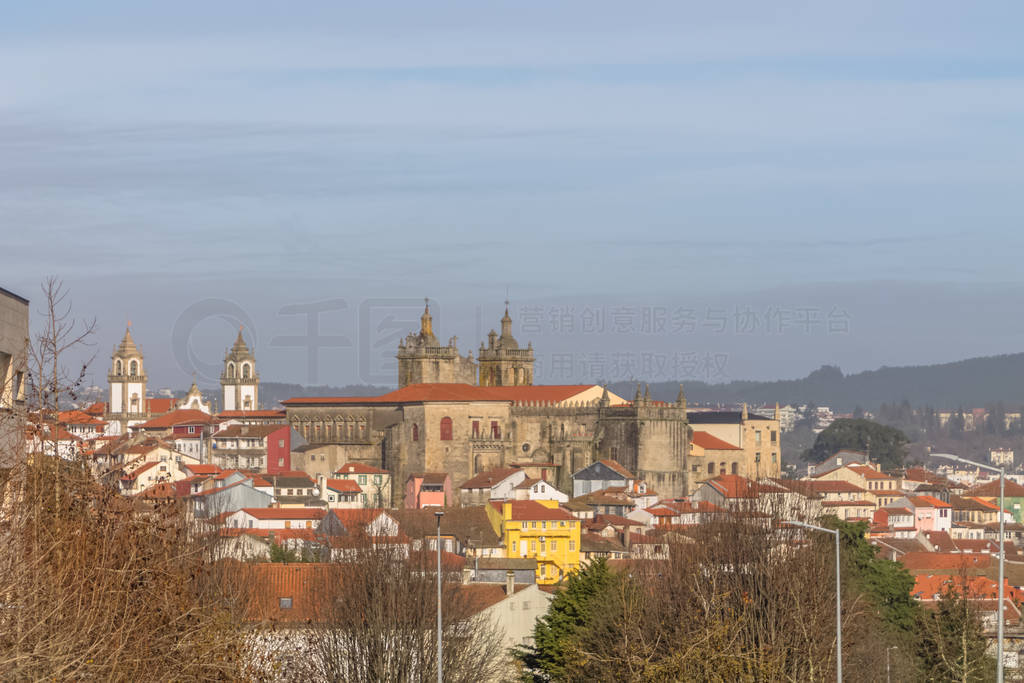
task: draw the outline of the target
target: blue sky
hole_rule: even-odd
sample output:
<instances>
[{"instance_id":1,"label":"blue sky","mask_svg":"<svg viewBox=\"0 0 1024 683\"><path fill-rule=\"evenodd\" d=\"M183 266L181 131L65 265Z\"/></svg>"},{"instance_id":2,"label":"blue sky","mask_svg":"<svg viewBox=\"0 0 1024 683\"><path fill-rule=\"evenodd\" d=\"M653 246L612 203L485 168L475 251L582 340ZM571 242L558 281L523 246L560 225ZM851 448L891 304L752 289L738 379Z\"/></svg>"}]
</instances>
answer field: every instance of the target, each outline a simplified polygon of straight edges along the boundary
<instances>
[{"instance_id":1,"label":"blue sky","mask_svg":"<svg viewBox=\"0 0 1024 683\"><path fill-rule=\"evenodd\" d=\"M369 381L358 312L369 301L414 301L435 298L446 336L457 333L468 351L497 320L507 290L518 308L543 309L544 324L524 332L544 354L574 354L573 370L547 381L598 380L599 357L626 350L662 359L625 371L667 380L664 360L687 354L728 357L726 378L800 377L824 362L854 370L1020 350L1024 330L1015 313L1023 302L1020 177L1024 163L1024 55L1018 34L1024 10L1019 3L684 3L678 2L450 3L97 2L8 3L0 29L0 206L7 260L2 285L33 298L42 275L59 273L73 289L78 310L99 317L99 365L130 318L146 350L153 385L180 385L196 369L173 336L196 303L212 299L246 313L267 379L337 383ZM279 342L306 329L285 306L342 298L348 308L323 314L323 328L352 341L351 346L324 350L313 378L305 352ZM678 330L619 335L584 330L583 310L675 312ZM189 341L209 366L232 336L238 315L225 313L197 323ZM680 323L692 309L703 324L725 309L735 324L748 309L804 317L804 325L744 329ZM807 312L848 319L845 332L823 333Z\"/></svg>"}]
</instances>

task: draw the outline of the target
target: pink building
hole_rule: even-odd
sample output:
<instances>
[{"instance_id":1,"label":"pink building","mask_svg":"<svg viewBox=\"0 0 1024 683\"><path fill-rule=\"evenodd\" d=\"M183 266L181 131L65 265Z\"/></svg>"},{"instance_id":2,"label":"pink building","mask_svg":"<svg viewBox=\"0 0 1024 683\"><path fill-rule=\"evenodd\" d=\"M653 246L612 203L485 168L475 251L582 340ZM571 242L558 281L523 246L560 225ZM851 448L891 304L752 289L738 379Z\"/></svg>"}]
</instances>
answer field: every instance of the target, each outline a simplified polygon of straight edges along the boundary
<instances>
[{"instance_id":1,"label":"pink building","mask_svg":"<svg viewBox=\"0 0 1024 683\"><path fill-rule=\"evenodd\" d=\"M453 505L453 489L450 476L446 473L419 473L410 475L406 483L404 502L404 507L408 509L419 509L427 507L445 507Z\"/></svg>"},{"instance_id":2,"label":"pink building","mask_svg":"<svg viewBox=\"0 0 1024 683\"><path fill-rule=\"evenodd\" d=\"M916 496L912 495L897 499L888 507L895 508L905 508L913 514L913 523L916 531L942 531L948 533L951 529L952 517L950 504L931 496L924 495Z\"/></svg>"}]
</instances>

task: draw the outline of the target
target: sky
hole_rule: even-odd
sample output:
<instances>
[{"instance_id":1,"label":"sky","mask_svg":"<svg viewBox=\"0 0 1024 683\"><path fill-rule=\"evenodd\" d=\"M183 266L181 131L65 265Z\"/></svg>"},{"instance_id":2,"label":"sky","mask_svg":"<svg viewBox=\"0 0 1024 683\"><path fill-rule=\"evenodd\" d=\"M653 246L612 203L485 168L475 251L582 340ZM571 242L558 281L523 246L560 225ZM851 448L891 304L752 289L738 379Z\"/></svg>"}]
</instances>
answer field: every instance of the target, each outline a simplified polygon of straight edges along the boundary
<instances>
[{"instance_id":1,"label":"sky","mask_svg":"<svg viewBox=\"0 0 1024 683\"><path fill-rule=\"evenodd\" d=\"M93 379L104 384L111 349L129 322L146 355L150 386L214 385L224 351L243 324L265 379L310 384L393 383L396 341L417 326L424 296L431 299L438 335L475 354L510 298L516 334L536 347L540 381L773 379L803 376L824 363L850 371L1021 351L1024 339L1020 177L1024 168L1024 54L1019 35L1024 6L1011 2L559 2L95 2L6 2L0 27L0 221L5 264L0 286L37 301L42 277L57 274L72 293L76 314L98 319Z\"/></svg>"}]
</instances>

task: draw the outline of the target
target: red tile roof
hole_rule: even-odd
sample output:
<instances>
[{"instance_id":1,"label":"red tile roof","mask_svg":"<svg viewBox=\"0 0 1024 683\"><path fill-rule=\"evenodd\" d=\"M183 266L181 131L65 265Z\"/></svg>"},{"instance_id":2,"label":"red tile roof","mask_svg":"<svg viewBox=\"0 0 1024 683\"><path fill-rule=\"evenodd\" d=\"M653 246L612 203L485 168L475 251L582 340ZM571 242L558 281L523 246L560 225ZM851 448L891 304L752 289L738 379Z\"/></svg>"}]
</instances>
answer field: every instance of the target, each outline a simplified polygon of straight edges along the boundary
<instances>
[{"instance_id":1,"label":"red tile roof","mask_svg":"<svg viewBox=\"0 0 1024 683\"><path fill-rule=\"evenodd\" d=\"M507 501L503 503L511 506L510 511L512 521L571 520L577 519L571 513L560 508L549 508L536 501ZM503 504L499 501L493 501L492 505L496 506L499 511L503 511Z\"/></svg>"},{"instance_id":2,"label":"red tile roof","mask_svg":"<svg viewBox=\"0 0 1024 683\"><path fill-rule=\"evenodd\" d=\"M635 479L635 476L621 464L611 459L601 459L599 462L626 479Z\"/></svg>"},{"instance_id":3,"label":"red tile roof","mask_svg":"<svg viewBox=\"0 0 1024 683\"><path fill-rule=\"evenodd\" d=\"M361 489L356 481L347 479L326 479L326 487L340 493L360 493Z\"/></svg>"},{"instance_id":4,"label":"red tile roof","mask_svg":"<svg viewBox=\"0 0 1024 683\"><path fill-rule=\"evenodd\" d=\"M174 407L177 400L173 398L151 398L146 400L146 408L149 414L162 414L171 411Z\"/></svg>"},{"instance_id":5,"label":"red tile roof","mask_svg":"<svg viewBox=\"0 0 1024 683\"><path fill-rule=\"evenodd\" d=\"M320 520L325 516L327 511L322 508L303 508L242 508L241 511L249 515L258 519L271 520Z\"/></svg>"},{"instance_id":6,"label":"red tile roof","mask_svg":"<svg viewBox=\"0 0 1024 683\"><path fill-rule=\"evenodd\" d=\"M971 496L989 498L998 498L999 494L999 482L998 478L987 483L976 486L968 490L964 495ZM1024 487L1009 479L1006 479L1004 485L1004 497L1024 498Z\"/></svg>"},{"instance_id":7,"label":"red tile roof","mask_svg":"<svg viewBox=\"0 0 1024 683\"><path fill-rule=\"evenodd\" d=\"M142 465L130 473L124 474L121 478L122 481L132 481L138 478L139 475L156 466L158 463L154 462L150 462Z\"/></svg>"},{"instance_id":8,"label":"red tile roof","mask_svg":"<svg viewBox=\"0 0 1024 683\"><path fill-rule=\"evenodd\" d=\"M890 480L894 478L869 466L860 464L850 464L846 466L851 470L855 472L867 479L878 480Z\"/></svg>"},{"instance_id":9,"label":"red tile roof","mask_svg":"<svg viewBox=\"0 0 1024 683\"><path fill-rule=\"evenodd\" d=\"M923 495L925 496L907 496L907 499L916 507L949 508L951 507L951 505L931 496Z\"/></svg>"},{"instance_id":10,"label":"red tile roof","mask_svg":"<svg viewBox=\"0 0 1024 683\"><path fill-rule=\"evenodd\" d=\"M723 440L705 431L694 431L691 441L693 444L708 450L742 450L741 448Z\"/></svg>"},{"instance_id":11,"label":"red tile roof","mask_svg":"<svg viewBox=\"0 0 1024 683\"><path fill-rule=\"evenodd\" d=\"M909 571L935 571L942 570L957 571L964 568L985 568L991 565L992 559L990 555L986 554L943 552L919 552L915 551L904 554L900 560Z\"/></svg>"},{"instance_id":12,"label":"red tile roof","mask_svg":"<svg viewBox=\"0 0 1024 683\"><path fill-rule=\"evenodd\" d=\"M286 414L285 410L253 410L249 411L241 410L228 410L217 413L216 417L221 418L285 418Z\"/></svg>"},{"instance_id":13,"label":"red tile roof","mask_svg":"<svg viewBox=\"0 0 1024 683\"><path fill-rule=\"evenodd\" d=\"M211 416L199 410L189 409L180 409L160 416L143 423L139 427L143 429L152 429L169 428L177 425L190 424L210 424L215 420Z\"/></svg>"},{"instance_id":14,"label":"red tile roof","mask_svg":"<svg viewBox=\"0 0 1024 683\"><path fill-rule=\"evenodd\" d=\"M487 489L491 488L517 472L522 471L518 468L498 468L482 472L464 482L459 489Z\"/></svg>"},{"instance_id":15,"label":"red tile roof","mask_svg":"<svg viewBox=\"0 0 1024 683\"><path fill-rule=\"evenodd\" d=\"M503 387L487 387L465 384L426 383L409 385L383 395L367 397L296 397L281 402L285 405L388 404L437 402L559 402L572 398L596 385L546 385Z\"/></svg>"}]
</instances>

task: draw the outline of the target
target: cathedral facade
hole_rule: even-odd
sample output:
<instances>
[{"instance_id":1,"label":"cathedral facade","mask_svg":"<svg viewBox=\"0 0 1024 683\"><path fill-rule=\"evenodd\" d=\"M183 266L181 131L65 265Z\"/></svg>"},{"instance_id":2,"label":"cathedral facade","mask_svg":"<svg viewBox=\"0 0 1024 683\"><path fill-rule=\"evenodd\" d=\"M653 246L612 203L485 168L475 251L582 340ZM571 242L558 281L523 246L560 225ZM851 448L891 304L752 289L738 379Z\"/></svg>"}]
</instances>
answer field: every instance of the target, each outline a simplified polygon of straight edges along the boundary
<instances>
[{"instance_id":1,"label":"cathedral facade","mask_svg":"<svg viewBox=\"0 0 1024 683\"><path fill-rule=\"evenodd\" d=\"M459 354L454 338L443 348L436 339L428 306L421 318L421 331L407 336L398 347L399 389L377 397L293 398L284 402L288 421L310 444L303 453L293 453L293 466L313 474L331 474L347 461L361 462L390 470L394 481L402 483L413 473L448 472L455 486L485 470L510 466L523 467L533 476L543 476L563 490L571 490L571 474L599 459L614 459L643 479L662 497L684 496L687 488L687 458L690 435L682 389L676 402L654 402L639 388L631 403L596 385L533 385L534 355L531 343L522 349L512 334L512 321L506 308L499 334L492 330L477 359ZM394 505L402 505L403 486L394 486Z\"/></svg>"}]
</instances>

